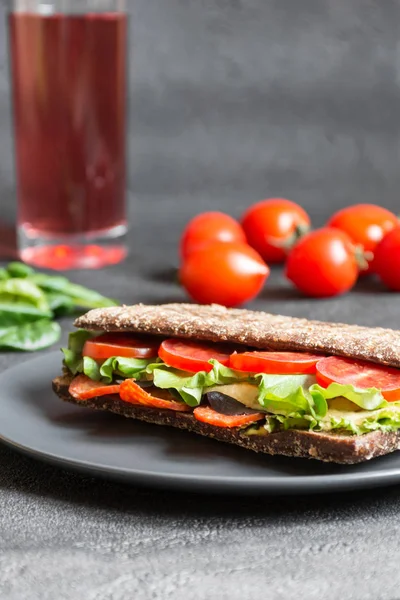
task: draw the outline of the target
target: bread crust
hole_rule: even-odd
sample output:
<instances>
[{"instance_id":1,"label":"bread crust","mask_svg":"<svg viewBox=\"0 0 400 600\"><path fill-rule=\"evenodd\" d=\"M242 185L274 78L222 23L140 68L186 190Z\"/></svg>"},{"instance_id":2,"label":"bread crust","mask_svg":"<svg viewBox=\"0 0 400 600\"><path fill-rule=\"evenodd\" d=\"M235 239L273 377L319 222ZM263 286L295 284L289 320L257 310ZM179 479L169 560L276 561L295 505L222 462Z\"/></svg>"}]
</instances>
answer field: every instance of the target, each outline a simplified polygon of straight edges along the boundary
<instances>
[{"instance_id":1,"label":"bread crust","mask_svg":"<svg viewBox=\"0 0 400 600\"><path fill-rule=\"evenodd\" d=\"M112 412L129 418L133 418L153 424L176 427L220 441L237 445L255 452L301 458L310 458L340 464L354 464L366 461L392 452L400 448L400 432L389 432L375 431L359 436L346 434L291 430L273 433L261 436L253 435L246 435L242 430L217 427L197 421L191 413L179 412L163 409L156 409L144 406L129 404L120 400L118 395L104 396L83 401L76 400L69 393L68 389L73 375L63 375L53 380L53 388L55 392L62 400L83 407Z\"/></svg>"},{"instance_id":2,"label":"bread crust","mask_svg":"<svg viewBox=\"0 0 400 600\"><path fill-rule=\"evenodd\" d=\"M121 332L128 331L174 337L189 338L197 340L222 341L243 344L256 348L282 350L307 351L347 357L400 368L400 331L381 328L372 328L336 323L323 322L240 309L230 309L217 305L203 306L192 304L169 304L154 306L140 304L133 306L125 306L91 310L76 320L75 325L89 330Z\"/></svg>"}]
</instances>

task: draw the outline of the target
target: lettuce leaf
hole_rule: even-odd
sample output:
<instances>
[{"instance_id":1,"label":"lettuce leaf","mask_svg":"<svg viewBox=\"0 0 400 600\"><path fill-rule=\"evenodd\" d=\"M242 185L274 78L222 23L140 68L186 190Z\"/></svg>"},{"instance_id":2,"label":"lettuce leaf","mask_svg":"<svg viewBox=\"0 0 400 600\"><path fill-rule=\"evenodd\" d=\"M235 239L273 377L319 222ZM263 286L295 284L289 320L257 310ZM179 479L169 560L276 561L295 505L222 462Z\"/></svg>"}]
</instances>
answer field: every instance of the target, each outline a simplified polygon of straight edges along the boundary
<instances>
[{"instance_id":1,"label":"lettuce leaf","mask_svg":"<svg viewBox=\"0 0 400 600\"><path fill-rule=\"evenodd\" d=\"M99 334L96 332L92 332L82 329L78 329L69 335L68 344L68 349L77 354L81 357L83 348L86 341L94 337Z\"/></svg>"},{"instance_id":2,"label":"lettuce leaf","mask_svg":"<svg viewBox=\"0 0 400 600\"><path fill-rule=\"evenodd\" d=\"M68 344L68 348L60 348L64 355L64 363L73 374L84 372L84 363L82 355L82 352L85 342L95 336L99 335L99 332L92 332L82 329L78 329L69 335ZM95 373L93 369L88 368L88 376L95 380L99 380L94 377L91 377L90 372Z\"/></svg>"},{"instance_id":3,"label":"lettuce leaf","mask_svg":"<svg viewBox=\"0 0 400 600\"><path fill-rule=\"evenodd\" d=\"M0 300L0 336L7 332L10 328L27 324L43 318L52 319L52 312L48 310L41 310L32 304L22 301L5 302Z\"/></svg>"},{"instance_id":4,"label":"lettuce leaf","mask_svg":"<svg viewBox=\"0 0 400 600\"><path fill-rule=\"evenodd\" d=\"M112 357L108 359L100 366L97 361L87 356L83 357L64 347L62 351L64 355L64 362L72 374L83 373L91 379L95 381L102 381L105 383L111 383L114 377L129 378L143 380L146 368L150 362L149 360L120 357Z\"/></svg>"},{"instance_id":5,"label":"lettuce leaf","mask_svg":"<svg viewBox=\"0 0 400 600\"><path fill-rule=\"evenodd\" d=\"M240 381L250 381L249 374L235 371L222 365L218 361L212 360L209 362L214 366L210 372L204 371L192 374L172 368L163 363L152 364L147 367L146 373L153 376L154 385L162 389L171 389L176 391L188 406L195 407L199 405L205 389L217 385L222 385Z\"/></svg>"},{"instance_id":6,"label":"lettuce leaf","mask_svg":"<svg viewBox=\"0 0 400 600\"><path fill-rule=\"evenodd\" d=\"M64 364L69 370L73 375L75 375L80 372L83 372L83 359L81 354L76 353L68 348L62 348L61 350L64 355Z\"/></svg>"},{"instance_id":7,"label":"lettuce leaf","mask_svg":"<svg viewBox=\"0 0 400 600\"><path fill-rule=\"evenodd\" d=\"M316 419L324 417L327 411L328 406L326 400L322 394L317 393L313 394L311 391L312 386L317 384L315 382L315 377L308 375L280 375L260 374L255 377L259 382L259 392L258 401L262 407L266 409L269 413L300 418L307 414Z\"/></svg>"},{"instance_id":8,"label":"lettuce leaf","mask_svg":"<svg viewBox=\"0 0 400 600\"><path fill-rule=\"evenodd\" d=\"M25 351L34 351L43 349L55 343L60 337L61 333L61 329L59 324L46 318L42 318L32 322L29 322L9 328L0 335L0 347L12 350Z\"/></svg>"},{"instance_id":9,"label":"lettuce leaf","mask_svg":"<svg viewBox=\"0 0 400 600\"><path fill-rule=\"evenodd\" d=\"M47 316L51 313L49 305L44 293L35 283L23 278L15 278L1 281L0 284L0 301L6 303L16 304L16 309L18 309L18 303L30 304Z\"/></svg>"},{"instance_id":10,"label":"lettuce leaf","mask_svg":"<svg viewBox=\"0 0 400 600\"><path fill-rule=\"evenodd\" d=\"M34 284L46 292L57 292L66 296L71 300L75 306L85 308L100 308L114 306L118 304L115 300L107 298L95 291L71 282L67 278L56 275L50 275L38 272L34 272L27 275L27 281Z\"/></svg>"},{"instance_id":11,"label":"lettuce leaf","mask_svg":"<svg viewBox=\"0 0 400 600\"><path fill-rule=\"evenodd\" d=\"M349 400L361 408L368 410L375 410L380 407L387 406L391 404L385 400L379 389L375 388L362 389L351 385L344 385L336 383L332 383L326 389L317 384L312 385L309 390L315 399L321 397L326 400L339 397L343 397Z\"/></svg>"},{"instance_id":12,"label":"lettuce leaf","mask_svg":"<svg viewBox=\"0 0 400 600\"><path fill-rule=\"evenodd\" d=\"M91 379L95 381L101 381L101 370L99 364L93 359L85 355L82 360L82 372L86 375Z\"/></svg>"},{"instance_id":13,"label":"lettuce leaf","mask_svg":"<svg viewBox=\"0 0 400 600\"><path fill-rule=\"evenodd\" d=\"M99 373L102 380L109 384L112 380L114 375L120 376L122 378L142 379L146 379L146 368L153 363L154 359L144 359L120 357L111 357L104 362L99 369ZM92 378L89 373L84 369L84 373Z\"/></svg>"}]
</instances>

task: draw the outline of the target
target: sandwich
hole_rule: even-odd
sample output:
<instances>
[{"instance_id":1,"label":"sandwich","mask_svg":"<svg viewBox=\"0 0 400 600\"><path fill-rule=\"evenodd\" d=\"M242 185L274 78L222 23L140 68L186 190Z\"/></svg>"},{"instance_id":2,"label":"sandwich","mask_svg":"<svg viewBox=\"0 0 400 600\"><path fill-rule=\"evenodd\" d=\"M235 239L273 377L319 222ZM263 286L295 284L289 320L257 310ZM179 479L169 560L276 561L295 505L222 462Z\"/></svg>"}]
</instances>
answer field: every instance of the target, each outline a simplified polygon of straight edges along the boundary
<instances>
[{"instance_id":1,"label":"sandwich","mask_svg":"<svg viewBox=\"0 0 400 600\"><path fill-rule=\"evenodd\" d=\"M317 321L212 305L172 304L149 306L141 305L93 309L75 321L77 330L70 335L68 347L63 349L63 373L53 381L53 389L61 399L79 406L111 412L157 425L172 426L261 453L307 458L343 464L359 463L400 449L400 331Z\"/></svg>"}]
</instances>

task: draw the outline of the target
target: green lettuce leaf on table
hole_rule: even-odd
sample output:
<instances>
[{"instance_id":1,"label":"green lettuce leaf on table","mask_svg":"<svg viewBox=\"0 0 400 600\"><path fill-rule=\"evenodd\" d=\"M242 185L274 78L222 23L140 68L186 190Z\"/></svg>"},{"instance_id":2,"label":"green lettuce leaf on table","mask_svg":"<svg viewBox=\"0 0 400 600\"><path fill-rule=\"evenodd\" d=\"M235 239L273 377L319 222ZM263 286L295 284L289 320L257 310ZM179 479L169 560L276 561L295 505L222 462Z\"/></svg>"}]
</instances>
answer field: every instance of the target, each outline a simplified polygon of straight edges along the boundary
<instances>
[{"instance_id":1,"label":"green lettuce leaf on table","mask_svg":"<svg viewBox=\"0 0 400 600\"><path fill-rule=\"evenodd\" d=\"M34 321L10 327L0 335L0 348L21 351L35 351L44 349L54 344L60 337L61 333L61 329L58 323L47 319L41 319Z\"/></svg>"},{"instance_id":2,"label":"green lettuce leaf on table","mask_svg":"<svg viewBox=\"0 0 400 600\"><path fill-rule=\"evenodd\" d=\"M33 351L45 348L57 342L61 334L61 329L54 319L58 317L72 314L81 309L98 308L117 305L116 301L104 297L97 292L70 282L67 278L40 273L25 264L17 262L12 262L5 268L0 268L0 349L10 349L22 351Z\"/></svg>"},{"instance_id":3,"label":"green lettuce leaf on table","mask_svg":"<svg viewBox=\"0 0 400 600\"><path fill-rule=\"evenodd\" d=\"M64 297L65 300L69 299L75 307L80 307L89 309L102 308L111 306L115 306L118 304L115 300L107 298L95 291L71 282L66 278L61 276L53 276L42 273L36 273L28 276L28 280L43 290L46 294L50 293L55 294L56 292L59 298Z\"/></svg>"}]
</instances>

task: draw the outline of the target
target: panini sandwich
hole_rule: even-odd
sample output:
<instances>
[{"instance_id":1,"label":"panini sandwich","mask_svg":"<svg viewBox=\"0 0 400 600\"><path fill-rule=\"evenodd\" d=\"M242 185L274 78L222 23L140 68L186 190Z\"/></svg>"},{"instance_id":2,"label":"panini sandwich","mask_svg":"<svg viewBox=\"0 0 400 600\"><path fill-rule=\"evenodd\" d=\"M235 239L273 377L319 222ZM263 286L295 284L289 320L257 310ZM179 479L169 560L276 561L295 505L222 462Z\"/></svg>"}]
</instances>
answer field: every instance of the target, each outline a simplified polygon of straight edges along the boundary
<instances>
[{"instance_id":1,"label":"panini sandwich","mask_svg":"<svg viewBox=\"0 0 400 600\"><path fill-rule=\"evenodd\" d=\"M246 310L187 304L167 304L158 306L137 305L92 310L74 322L78 330L70 335L68 348L64 349L63 373L53 381L53 389L61 399L78 405L112 412L151 423L176 427L258 452L347 464L357 463L392 452L400 448L400 331L315 321Z\"/></svg>"}]
</instances>

